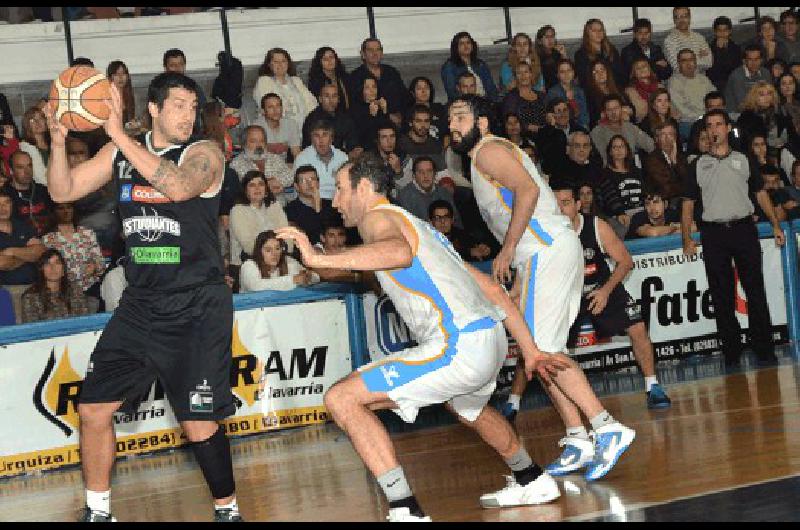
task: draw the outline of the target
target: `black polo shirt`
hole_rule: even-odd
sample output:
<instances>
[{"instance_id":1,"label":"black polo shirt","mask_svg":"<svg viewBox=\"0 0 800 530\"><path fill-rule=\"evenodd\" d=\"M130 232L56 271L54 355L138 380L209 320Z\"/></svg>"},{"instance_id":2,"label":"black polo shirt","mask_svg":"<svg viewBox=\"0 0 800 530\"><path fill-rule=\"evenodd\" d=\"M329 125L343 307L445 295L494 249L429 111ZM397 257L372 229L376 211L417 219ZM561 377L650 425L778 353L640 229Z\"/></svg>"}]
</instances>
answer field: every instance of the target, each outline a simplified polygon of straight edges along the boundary
<instances>
[{"instance_id":1,"label":"black polo shirt","mask_svg":"<svg viewBox=\"0 0 800 530\"><path fill-rule=\"evenodd\" d=\"M12 218L11 223L12 230L10 234L0 230L0 250L13 247L23 248L27 246L28 241L37 237L33 228L28 222ZM36 278L36 266L32 263L26 263L15 269L6 271L0 271L0 284L5 285L21 285L32 284Z\"/></svg>"}]
</instances>

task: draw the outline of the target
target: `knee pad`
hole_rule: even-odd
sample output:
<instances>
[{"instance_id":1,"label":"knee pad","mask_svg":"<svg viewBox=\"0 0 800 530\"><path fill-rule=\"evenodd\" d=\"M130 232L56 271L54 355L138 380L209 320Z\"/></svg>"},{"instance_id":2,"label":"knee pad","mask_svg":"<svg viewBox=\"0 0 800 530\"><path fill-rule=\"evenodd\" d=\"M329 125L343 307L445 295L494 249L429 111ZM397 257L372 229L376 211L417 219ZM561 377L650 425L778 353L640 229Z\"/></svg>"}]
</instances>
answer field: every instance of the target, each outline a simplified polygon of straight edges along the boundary
<instances>
[{"instance_id":1,"label":"knee pad","mask_svg":"<svg viewBox=\"0 0 800 530\"><path fill-rule=\"evenodd\" d=\"M229 441L225 435L222 428L218 428L216 432L206 440L199 442L191 443L192 449L213 497L217 499L227 498L235 493L235 487Z\"/></svg>"}]
</instances>

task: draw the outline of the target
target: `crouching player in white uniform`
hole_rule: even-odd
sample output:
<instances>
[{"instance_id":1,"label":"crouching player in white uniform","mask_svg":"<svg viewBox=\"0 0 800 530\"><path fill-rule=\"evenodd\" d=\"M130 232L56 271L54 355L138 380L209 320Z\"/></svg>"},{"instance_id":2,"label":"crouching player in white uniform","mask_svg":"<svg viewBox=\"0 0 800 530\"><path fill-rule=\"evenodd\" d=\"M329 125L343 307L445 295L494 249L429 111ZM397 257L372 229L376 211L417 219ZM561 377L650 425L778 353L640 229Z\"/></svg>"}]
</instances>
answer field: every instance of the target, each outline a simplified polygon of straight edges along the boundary
<instances>
[{"instance_id":1,"label":"crouching player in white uniform","mask_svg":"<svg viewBox=\"0 0 800 530\"><path fill-rule=\"evenodd\" d=\"M405 422L414 422L419 408L442 402L502 456L514 474L504 489L480 497L484 508L547 503L561 496L556 482L532 460L507 420L487 403L495 387L496 378L508 352L504 325L521 346L529 376L535 373L546 382L567 364L538 350L518 309L502 288L485 275L463 262L448 240L427 223L386 201L389 179L381 159L368 153L338 170L333 205L340 211L347 226L357 226L365 244L334 255L318 254L301 231L288 227L277 230L279 238L295 240L307 267L372 271L408 326L419 346L367 365L337 383L326 393L324 402L336 423L348 434L356 451L377 479L389 502L389 521L430 521L421 509L398 462L388 433L373 411L392 408Z\"/></svg>"}]
</instances>

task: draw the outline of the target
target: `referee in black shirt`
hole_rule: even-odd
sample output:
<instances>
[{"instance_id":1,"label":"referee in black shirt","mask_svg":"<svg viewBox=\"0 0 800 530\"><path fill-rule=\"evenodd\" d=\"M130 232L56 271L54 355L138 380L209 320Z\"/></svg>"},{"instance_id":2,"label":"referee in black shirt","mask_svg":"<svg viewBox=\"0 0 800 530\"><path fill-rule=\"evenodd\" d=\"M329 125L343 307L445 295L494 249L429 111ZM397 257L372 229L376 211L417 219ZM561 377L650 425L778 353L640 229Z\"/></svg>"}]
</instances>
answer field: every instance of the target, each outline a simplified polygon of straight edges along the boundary
<instances>
[{"instance_id":1,"label":"referee in black shirt","mask_svg":"<svg viewBox=\"0 0 800 530\"><path fill-rule=\"evenodd\" d=\"M772 225L776 245L783 246L785 237L776 218L769 195L763 188L760 175L751 174L747 156L730 148L728 137L732 123L724 110L710 110L703 118L712 145L709 153L702 155L691 164L685 190L681 222L684 253L690 255L695 254L697 245L690 236L695 201L702 198L703 210L700 230L704 254L704 260L719 336L723 340L722 348L726 366L737 366L741 355L741 329L734 313L735 301L735 288L733 259L747 298L749 324L753 348L761 365L776 362L771 330L771 324L764 285L761 249L756 226L753 219L754 207L750 197L754 195Z\"/></svg>"}]
</instances>

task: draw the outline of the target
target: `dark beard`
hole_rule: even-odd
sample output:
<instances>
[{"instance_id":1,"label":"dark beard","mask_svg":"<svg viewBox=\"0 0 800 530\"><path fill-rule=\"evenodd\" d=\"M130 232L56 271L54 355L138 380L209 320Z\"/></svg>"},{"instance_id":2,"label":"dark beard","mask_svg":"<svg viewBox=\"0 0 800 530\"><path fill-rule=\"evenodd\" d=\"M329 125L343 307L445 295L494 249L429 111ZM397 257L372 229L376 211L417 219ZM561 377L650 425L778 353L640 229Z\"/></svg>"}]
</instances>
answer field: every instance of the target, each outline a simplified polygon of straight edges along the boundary
<instances>
[{"instance_id":1,"label":"dark beard","mask_svg":"<svg viewBox=\"0 0 800 530\"><path fill-rule=\"evenodd\" d=\"M471 130L465 135L461 139L458 143L451 143L453 151L462 155L467 155L477 144L481 138L480 132L476 123Z\"/></svg>"}]
</instances>

